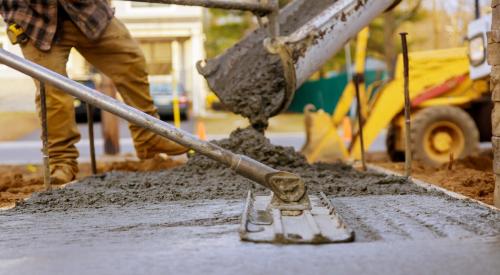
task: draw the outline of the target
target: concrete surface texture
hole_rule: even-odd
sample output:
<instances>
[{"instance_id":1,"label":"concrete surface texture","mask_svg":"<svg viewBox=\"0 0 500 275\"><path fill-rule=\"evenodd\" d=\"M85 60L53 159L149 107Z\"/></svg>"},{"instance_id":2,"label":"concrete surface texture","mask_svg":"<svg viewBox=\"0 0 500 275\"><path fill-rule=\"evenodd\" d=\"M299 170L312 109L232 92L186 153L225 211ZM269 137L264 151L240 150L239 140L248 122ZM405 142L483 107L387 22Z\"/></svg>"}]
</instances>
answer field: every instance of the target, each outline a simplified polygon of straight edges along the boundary
<instances>
[{"instance_id":1,"label":"concrete surface texture","mask_svg":"<svg viewBox=\"0 0 500 275\"><path fill-rule=\"evenodd\" d=\"M434 205L428 208L416 197L401 196L395 205L383 198L384 203L376 203L377 197L370 204L362 205L368 198L334 200L351 223L356 220L363 225L363 231L377 230L377 241L369 241L359 234L356 243L314 246L306 245L285 246L247 243L240 242L237 232L239 216L244 202L237 200L220 200L153 204L143 207L130 206L68 211L54 211L47 213L13 214L4 213L0 217L0 244L0 274L300 274L497 274L500 267L500 242L497 229L496 237L481 236L484 224L474 224L489 210L483 209L467 214L468 218L479 215L468 224L455 223L453 217L462 214L443 211L449 203L446 199L424 198L433 201ZM406 200L411 206L398 213L394 208ZM467 208L466 204L456 201L451 211ZM366 214L357 215L367 211L379 212L375 217L365 220ZM437 228L432 228L435 219L444 219ZM419 209L416 213L408 215L408 210Z\"/></svg>"},{"instance_id":2,"label":"concrete surface texture","mask_svg":"<svg viewBox=\"0 0 500 275\"><path fill-rule=\"evenodd\" d=\"M84 208L97 208L112 205L119 205L123 206L136 203L153 203L184 200L215 199L235 199L244 198L249 187L258 192L267 192L264 188L232 172L223 165L212 160L202 155L194 154L184 166L166 171L147 173L122 173L118 172L103 174L87 178L78 183L59 190L54 190L35 195L29 201L19 204L16 211L24 213L29 212L45 212L53 210ZM323 191L327 194L339 196L379 195L402 194L425 194L429 191L412 184L404 178L367 173L359 173L350 166L340 163L332 165L323 164L309 165L303 156L297 153L290 147L275 146L266 138L257 131L250 128L235 130L228 139L218 140L217 144L236 153L243 154L280 170L288 171L299 174L306 182L311 193Z\"/></svg>"},{"instance_id":3,"label":"concrete surface texture","mask_svg":"<svg viewBox=\"0 0 500 275\"><path fill-rule=\"evenodd\" d=\"M345 221L356 233L355 243L323 245L268 245L240 242L237 232L246 192L250 188L262 193L267 191L201 155L193 156L184 167L154 173L109 173L89 178L60 190L40 193L11 210L0 212L0 274L89 274L139 274L294 274L298 273L319 274L498 274L500 267L500 212L477 204L452 198L444 194L419 187L404 178L370 173L362 173L344 164L310 166L291 148L275 146L253 129L242 129L234 132L229 139L218 141L221 146L253 157L274 167L298 173L305 179L311 193L324 191Z\"/></svg>"}]
</instances>

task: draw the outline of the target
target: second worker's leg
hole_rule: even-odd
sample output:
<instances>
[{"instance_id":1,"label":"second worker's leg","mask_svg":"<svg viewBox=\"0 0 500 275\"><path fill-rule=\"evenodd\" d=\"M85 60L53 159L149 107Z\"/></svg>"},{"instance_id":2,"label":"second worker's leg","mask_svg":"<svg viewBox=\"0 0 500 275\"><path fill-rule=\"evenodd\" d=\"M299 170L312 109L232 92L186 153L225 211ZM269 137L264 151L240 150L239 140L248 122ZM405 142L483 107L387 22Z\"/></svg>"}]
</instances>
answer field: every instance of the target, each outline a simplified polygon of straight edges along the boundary
<instances>
[{"instance_id":1,"label":"second worker's leg","mask_svg":"<svg viewBox=\"0 0 500 275\"><path fill-rule=\"evenodd\" d=\"M87 60L106 75L111 78L125 102L129 105L158 118L157 110L149 93L149 86L146 69L146 64L144 56L137 42L132 38L124 25L116 19L113 19L101 38L95 42L88 41L83 38L78 44L77 49ZM176 155L185 153L188 149L176 143L157 135L150 131L141 127L131 124L129 127L131 131L138 157L142 159L152 158L158 153L165 153L169 155Z\"/></svg>"},{"instance_id":2,"label":"second worker's leg","mask_svg":"<svg viewBox=\"0 0 500 275\"><path fill-rule=\"evenodd\" d=\"M74 145L80 140L80 135L76 126L74 110L74 98L50 85L45 86L46 93L48 136L48 150L50 162L51 180L53 184L62 184L73 180L78 171L77 160L79 153ZM43 52L37 49L31 41L22 46L22 51L25 58L43 66L60 74L66 75L66 65L71 47L68 45L60 45L54 46L49 52ZM40 85L38 81L35 81L37 87L36 100L36 104L39 117L41 116L40 103Z\"/></svg>"}]
</instances>

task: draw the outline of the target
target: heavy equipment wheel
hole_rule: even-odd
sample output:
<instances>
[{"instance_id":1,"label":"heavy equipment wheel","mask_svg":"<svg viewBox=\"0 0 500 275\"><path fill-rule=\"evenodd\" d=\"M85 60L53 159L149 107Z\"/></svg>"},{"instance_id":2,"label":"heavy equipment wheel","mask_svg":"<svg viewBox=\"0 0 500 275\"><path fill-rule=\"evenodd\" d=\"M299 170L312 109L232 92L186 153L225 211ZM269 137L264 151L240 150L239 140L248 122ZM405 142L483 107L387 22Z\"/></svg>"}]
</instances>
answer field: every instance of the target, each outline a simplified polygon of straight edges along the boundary
<instances>
[{"instance_id":1,"label":"heavy equipment wheel","mask_svg":"<svg viewBox=\"0 0 500 275\"><path fill-rule=\"evenodd\" d=\"M391 125L389 126L385 141L386 145L387 154L388 154L391 161L394 162L401 162L405 160L405 156L403 151L397 150L396 146L397 138L397 130L398 132L397 126L396 126L391 123Z\"/></svg>"},{"instance_id":2,"label":"heavy equipment wheel","mask_svg":"<svg viewBox=\"0 0 500 275\"><path fill-rule=\"evenodd\" d=\"M473 120L468 113L458 107L448 106L434 107L426 108L416 113L412 121L411 129L412 153L414 159L433 166L437 166L450 160L450 155L453 154L453 159L462 158L471 155L477 152L479 147L479 132Z\"/></svg>"},{"instance_id":3,"label":"heavy equipment wheel","mask_svg":"<svg viewBox=\"0 0 500 275\"><path fill-rule=\"evenodd\" d=\"M468 112L470 116L474 119L475 123L478 127L481 142L490 142L492 135L492 127L491 116L493 108L493 103L491 100L491 94L487 93L479 99L474 101L466 111Z\"/></svg>"}]
</instances>

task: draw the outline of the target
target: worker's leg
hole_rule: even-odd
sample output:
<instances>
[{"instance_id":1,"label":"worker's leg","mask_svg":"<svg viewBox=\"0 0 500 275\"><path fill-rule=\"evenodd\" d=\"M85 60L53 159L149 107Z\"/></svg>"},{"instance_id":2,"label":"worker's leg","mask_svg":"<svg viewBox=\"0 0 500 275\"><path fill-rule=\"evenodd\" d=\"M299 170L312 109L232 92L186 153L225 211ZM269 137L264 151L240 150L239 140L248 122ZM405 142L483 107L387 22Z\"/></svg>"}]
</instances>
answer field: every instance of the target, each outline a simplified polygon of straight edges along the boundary
<instances>
[{"instance_id":1,"label":"worker's leg","mask_svg":"<svg viewBox=\"0 0 500 275\"><path fill-rule=\"evenodd\" d=\"M118 91L126 103L151 115L158 117L157 111L149 92L149 86L146 69L146 64L144 56L138 44L132 37L124 25L114 18L99 40L95 42L89 41L82 36L76 48L88 61L105 74L112 79ZM156 153L164 152L172 155L184 153L187 149L150 132L150 131L134 125L129 126L131 131L137 153L140 158L151 158Z\"/></svg>"},{"instance_id":2,"label":"worker's leg","mask_svg":"<svg viewBox=\"0 0 500 275\"><path fill-rule=\"evenodd\" d=\"M47 120L48 130L48 149L50 160L50 165L52 176L59 169L58 173L62 173L55 183L61 183L72 180L78 171L77 162L78 152L74 144L79 141L80 137L75 121L73 97L49 85L46 85ZM25 58L43 66L60 74L66 75L66 65L71 47L69 44L62 44L54 45L50 51L44 52L37 49L31 41L22 46L22 51ZM41 116L40 103L40 85L38 81L35 81L37 87L36 98L37 113Z\"/></svg>"}]
</instances>

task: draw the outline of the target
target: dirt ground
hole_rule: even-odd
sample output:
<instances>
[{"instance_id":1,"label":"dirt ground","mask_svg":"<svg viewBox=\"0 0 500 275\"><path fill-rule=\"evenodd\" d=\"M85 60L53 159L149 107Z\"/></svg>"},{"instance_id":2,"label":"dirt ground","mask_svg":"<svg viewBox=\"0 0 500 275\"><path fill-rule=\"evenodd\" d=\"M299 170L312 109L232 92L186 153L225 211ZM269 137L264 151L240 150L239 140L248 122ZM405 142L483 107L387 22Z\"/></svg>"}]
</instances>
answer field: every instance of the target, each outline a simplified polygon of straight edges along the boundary
<instances>
[{"instance_id":1,"label":"dirt ground","mask_svg":"<svg viewBox=\"0 0 500 275\"><path fill-rule=\"evenodd\" d=\"M492 170L492 160L493 158L491 150L482 152L480 155L468 157L460 160L455 160L451 163L445 164L437 168L430 167L419 163L413 163L412 175L416 178L439 186L460 194L470 197L488 204L493 205L493 195L495 182ZM385 153L372 153L369 157L368 161L384 168L398 172L404 172L404 163L394 163L390 162Z\"/></svg>"},{"instance_id":2,"label":"dirt ground","mask_svg":"<svg viewBox=\"0 0 500 275\"><path fill-rule=\"evenodd\" d=\"M44 190L43 181L43 168L39 165L30 165L4 165L0 166L0 207L8 207L19 201L29 197L32 193ZM141 161L125 156L123 161L106 160L98 162L98 173L113 171L155 171L175 167L184 164L185 160L181 158L171 159L166 159L159 157L151 160ZM76 179L82 179L91 175L91 168L89 163L83 163L79 165L79 172ZM61 186L54 186L56 188Z\"/></svg>"}]
</instances>

